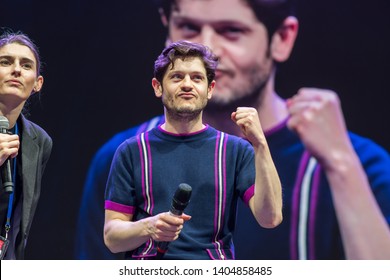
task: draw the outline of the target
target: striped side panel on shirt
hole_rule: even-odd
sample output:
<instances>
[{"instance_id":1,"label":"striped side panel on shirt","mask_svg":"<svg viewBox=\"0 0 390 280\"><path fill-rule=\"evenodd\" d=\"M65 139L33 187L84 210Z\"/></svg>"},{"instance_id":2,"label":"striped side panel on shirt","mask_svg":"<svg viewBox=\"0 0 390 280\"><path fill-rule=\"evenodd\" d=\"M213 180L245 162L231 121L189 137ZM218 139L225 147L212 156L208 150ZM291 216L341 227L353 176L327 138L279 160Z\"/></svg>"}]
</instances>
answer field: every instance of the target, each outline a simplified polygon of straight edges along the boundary
<instances>
[{"instance_id":1,"label":"striped side panel on shirt","mask_svg":"<svg viewBox=\"0 0 390 280\"><path fill-rule=\"evenodd\" d=\"M315 219L318 200L319 183L320 173L320 167L314 157L310 156L308 152L305 151L302 156L293 192L292 210L291 219L292 217L291 228L290 243L291 259L297 259L304 260L316 258L315 251Z\"/></svg>"}]
</instances>

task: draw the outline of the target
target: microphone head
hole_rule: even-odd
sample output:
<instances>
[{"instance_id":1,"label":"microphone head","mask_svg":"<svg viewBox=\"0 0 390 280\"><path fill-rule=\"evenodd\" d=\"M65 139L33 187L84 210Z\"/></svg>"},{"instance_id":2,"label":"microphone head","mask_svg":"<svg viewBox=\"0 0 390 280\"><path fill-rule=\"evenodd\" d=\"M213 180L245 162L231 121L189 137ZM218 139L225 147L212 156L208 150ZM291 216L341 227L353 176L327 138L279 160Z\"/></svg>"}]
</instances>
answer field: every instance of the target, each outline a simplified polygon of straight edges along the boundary
<instances>
[{"instance_id":1,"label":"microphone head","mask_svg":"<svg viewBox=\"0 0 390 280\"><path fill-rule=\"evenodd\" d=\"M187 184L183 183L181 183L177 189L174 195L172 202L171 212L176 215L181 215L183 211L189 203L192 191L192 187Z\"/></svg>"},{"instance_id":2,"label":"microphone head","mask_svg":"<svg viewBox=\"0 0 390 280\"><path fill-rule=\"evenodd\" d=\"M4 116L0 116L0 127L1 129L5 128L3 129L8 129L9 127L9 120Z\"/></svg>"}]
</instances>

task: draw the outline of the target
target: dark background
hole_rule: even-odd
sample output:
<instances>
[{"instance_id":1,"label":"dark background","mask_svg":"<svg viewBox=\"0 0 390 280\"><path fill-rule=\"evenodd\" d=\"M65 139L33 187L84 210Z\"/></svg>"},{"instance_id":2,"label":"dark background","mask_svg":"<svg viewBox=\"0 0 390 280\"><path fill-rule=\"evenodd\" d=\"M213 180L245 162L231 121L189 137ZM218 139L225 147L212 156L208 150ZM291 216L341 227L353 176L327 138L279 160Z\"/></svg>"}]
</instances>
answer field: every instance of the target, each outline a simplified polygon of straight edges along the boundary
<instances>
[{"instance_id":1,"label":"dark background","mask_svg":"<svg viewBox=\"0 0 390 280\"><path fill-rule=\"evenodd\" d=\"M163 112L160 100L155 98L151 86L153 62L164 46L165 32L160 23L158 14L151 0L71 0L65 1L39 0L0 0L0 26L27 33L38 44L44 64L43 75L45 79L40 101L32 103L30 119L40 125L52 136L54 143L53 152L45 173L41 197L30 235L26 253L26 259L72 259L77 215L86 173L90 162L97 149L117 132L137 124ZM332 89L339 94L348 128L356 133L371 138L390 151L390 134L388 122L390 118L388 81L390 60L390 5L388 0L316 0L297 0L300 31L291 59L278 69L276 90L285 98L292 95L302 86Z\"/></svg>"}]
</instances>

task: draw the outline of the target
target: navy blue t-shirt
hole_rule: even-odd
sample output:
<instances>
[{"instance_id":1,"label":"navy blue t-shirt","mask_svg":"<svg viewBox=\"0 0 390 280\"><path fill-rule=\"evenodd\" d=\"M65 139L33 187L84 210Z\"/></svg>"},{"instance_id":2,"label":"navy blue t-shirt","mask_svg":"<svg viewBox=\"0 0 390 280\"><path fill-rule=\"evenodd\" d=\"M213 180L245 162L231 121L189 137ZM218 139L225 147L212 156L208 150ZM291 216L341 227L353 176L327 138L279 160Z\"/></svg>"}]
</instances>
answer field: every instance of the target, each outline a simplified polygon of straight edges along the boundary
<instances>
[{"instance_id":1,"label":"navy blue t-shirt","mask_svg":"<svg viewBox=\"0 0 390 280\"><path fill-rule=\"evenodd\" d=\"M234 231L237 199L241 197L246 204L252 196L255 179L254 152L249 142L241 138L218 131L211 127L207 126L202 130L195 133L183 135L171 134L158 127L127 140L120 145L114 157L107 183L105 208L111 210L134 215L132 220L138 220L158 214L169 210L174 192L181 183L188 183L192 188L191 200L184 212L193 217L185 223L178 239L170 243L168 251L165 255L164 259L234 259L234 251L232 237ZM132 258L136 259L153 257L156 253L156 243L151 239L132 253Z\"/></svg>"}]
</instances>

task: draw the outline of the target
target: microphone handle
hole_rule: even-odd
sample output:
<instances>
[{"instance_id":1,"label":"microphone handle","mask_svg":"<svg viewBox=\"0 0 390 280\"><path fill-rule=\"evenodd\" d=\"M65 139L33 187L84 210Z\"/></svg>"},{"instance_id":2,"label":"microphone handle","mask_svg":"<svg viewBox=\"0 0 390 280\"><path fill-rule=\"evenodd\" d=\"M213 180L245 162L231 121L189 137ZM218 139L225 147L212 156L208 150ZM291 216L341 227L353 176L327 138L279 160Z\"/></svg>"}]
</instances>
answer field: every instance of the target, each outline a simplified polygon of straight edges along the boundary
<instances>
[{"instance_id":1,"label":"microphone handle","mask_svg":"<svg viewBox=\"0 0 390 280\"><path fill-rule=\"evenodd\" d=\"M163 241L157 243L157 250L156 259L162 259L166 252L167 252L168 248L169 242ZM180 216L183 212L183 211L176 209L173 207L172 206L169 212L169 213L174 216Z\"/></svg>"},{"instance_id":2,"label":"microphone handle","mask_svg":"<svg viewBox=\"0 0 390 280\"><path fill-rule=\"evenodd\" d=\"M1 167L1 175L2 183L5 193L11 194L12 192L13 194L14 187L14 183L12 178L11 167L11 161L9 157L3 164ZM7 134L9 134L8 130L6 128L2 127L1 126L0 133Z\"/></svg>"},{"instance_id":3,"label":"microphone handle","mask_svg":"<svg viewBox=\"0 0 390 280\"><path fill-rule=\"evenodd\" d=\"M1 168L1 175L3 187L5 192L10 194L13 193L14 185L12 178L11 170L11 166L10 159L7 159L3 164L3 165Z\"/></svg>"}]
</instances>

